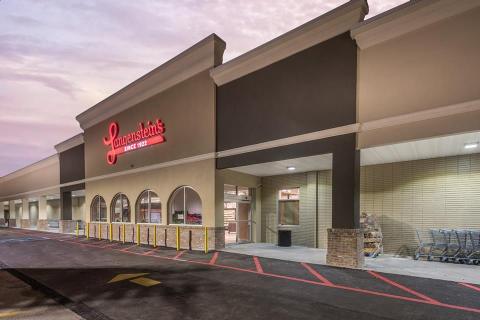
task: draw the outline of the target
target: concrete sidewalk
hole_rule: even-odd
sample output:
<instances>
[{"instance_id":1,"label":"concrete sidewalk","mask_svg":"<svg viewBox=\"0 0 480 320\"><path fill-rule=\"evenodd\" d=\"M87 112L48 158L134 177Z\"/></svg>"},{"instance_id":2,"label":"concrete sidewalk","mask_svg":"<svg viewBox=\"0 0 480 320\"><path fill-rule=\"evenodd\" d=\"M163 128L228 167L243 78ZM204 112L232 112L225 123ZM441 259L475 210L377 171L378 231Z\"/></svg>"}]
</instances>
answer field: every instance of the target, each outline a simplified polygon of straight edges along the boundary
<instances>
[{"instance_id":1,"label":"concrete sidewalk","mask_svg":"<svg viewBox=\"0 0 480 320\"><path fill-rule=\"evenodd\" d=\"M384 254L376 258L365 258L365 265L364 269L387 273L451 281L460 282L467 282L476 284L480 284L480 266L449 263L444 263L432 261L414 260L410 258L392 256ZM267 258L326 265L326 250L298 246L286 247L279 247L273 244L267 243L249 243L247 244L237 244L227 246L223 251L233 253L251 255Z\"/></svg>"},{"instance_id":2,"label":"concrete sidewalk","mask_svg":"<svg viewBox=\"0 0 480 320\"><path fill-rule=\"evenodd\" d=\"M0 319L23 319L48 320L52 319L73 320L84 319L58 303L47 297L42 293L34 289L27 284L15 277L5 270L0 270Z\"/></svg>"}]
</instances>

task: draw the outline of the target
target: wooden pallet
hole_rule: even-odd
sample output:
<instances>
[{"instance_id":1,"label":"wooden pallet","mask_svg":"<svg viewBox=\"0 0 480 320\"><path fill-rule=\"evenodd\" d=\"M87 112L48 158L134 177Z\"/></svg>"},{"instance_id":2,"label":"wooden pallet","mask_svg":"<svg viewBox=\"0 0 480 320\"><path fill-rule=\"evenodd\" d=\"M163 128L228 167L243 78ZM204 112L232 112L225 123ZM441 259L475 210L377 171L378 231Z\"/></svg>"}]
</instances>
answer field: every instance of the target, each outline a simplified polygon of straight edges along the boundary
<instances>
[{"instance_id":1,"label":"wooden pallet","mask_svg":"<svg viewBox=\"0 0 480 320\"><path fill-rule=\"evenodd\" d=\"M364 231L364 252L365 256L371 257L375 257L382 253L383 253L383 236L381 230L380 225L375 216L364 212L361 214L361 218L360 220L361 226Z\"/></svg>"}]
</instances>

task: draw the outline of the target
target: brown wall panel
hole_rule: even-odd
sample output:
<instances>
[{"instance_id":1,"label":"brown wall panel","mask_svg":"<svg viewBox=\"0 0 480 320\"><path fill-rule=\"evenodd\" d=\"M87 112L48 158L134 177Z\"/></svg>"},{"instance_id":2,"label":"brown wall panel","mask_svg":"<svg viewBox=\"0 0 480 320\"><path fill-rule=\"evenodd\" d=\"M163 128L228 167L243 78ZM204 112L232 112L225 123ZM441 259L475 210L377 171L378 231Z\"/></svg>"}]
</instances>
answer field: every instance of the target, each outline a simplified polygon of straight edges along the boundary
<instances>
[{"instance_id":1,"label":"brown wall panel","mask_svg":"<svg viewBox=\"0 0 480 320\"><path fill-rule=\"evenodd\" d=\"M214 129L215 109L215 85L206 70L181 83L86 130L84 135L85 145L85 153L86 177L92 177L160 163L208 153L215 151L215 133ZM108 137L109 124L113 121L118 122L121 136L137 130L139 122L155 121L158 117L165 123L165 143L154 145L119 155L116 165L107 164L106 155L110 148L103 144L103 138Z\"/></svg>"},{"instance_id":2,"label":"brown wall panel","mask_svg":"<svg viewBox=\"0 0 480 320\"><path fill-rule=\"evenodd\" d=\"M347 33L336 37L219 87L217 91L217 150L221 151L238 147L354 123L356 119L356 59L357 51L355 43Z\"/></svg>"},{"instance_id":3,"label":"brown wall panel","mask_svg":"<svg viewBox=\"0 0 480 320\"><path fill-rule=\"evenodd\" d=\"M59 154L60 166L60 183L66 183L74 181L83 180L85 177L85 159L84 144L76 146Z\"/></svg>"}]
</instances>

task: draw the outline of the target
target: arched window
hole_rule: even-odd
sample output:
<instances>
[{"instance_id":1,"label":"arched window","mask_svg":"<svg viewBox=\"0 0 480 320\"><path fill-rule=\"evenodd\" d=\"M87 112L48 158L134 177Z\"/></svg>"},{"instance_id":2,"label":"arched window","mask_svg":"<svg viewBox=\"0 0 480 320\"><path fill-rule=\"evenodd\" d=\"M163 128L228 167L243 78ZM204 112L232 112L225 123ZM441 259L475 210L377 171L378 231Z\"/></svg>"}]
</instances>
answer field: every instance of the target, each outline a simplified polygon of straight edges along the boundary
<instances>
[{"instance_id":1,"label":"arched window","mask_svg":"<svg viewBox=\"0 0 480 320\"><path fill-rule=\"evenodd\" d=\"M130 204L128 199L126 195L122 193L118 193L113 199L111 205L111 221L114 222L130 222Z\"/></svg>"},{"instance_id":2,"label":"arched window","mask_svg":"<svg viewBox=\"0 0 480 320\"><path fill-rule=\"evenodd\" d=\"M193 224L195 225L202 224L202 203L200 198L196 191L189 187L184 186L179 188L174 191L171 197L170 204L170 220L172 224Z\"/></svg>"},{"instance_id":3,"label":"arched window","mask_svg":"<svg viewBox=\"0 0 480 320\"><path fill-rule=\"evenodd\" d=\"M136 223L155 223L160 224L162 219L161 208L161 203L160 199L156 193L150 190L144 190L139 196L136 203Z\"/></svg>"},{"instance_id":4,"label":"arched window","mask_svg":"<svg viewBox=\"0 0 480 320\"><path fill-rule=\"evenodd\" d=\"M103 197L96 195L93 199L91 205L90 212L91 210L91 221L100 222L106 222L107 220L107 208L106 203Z\"/></svg>"}]
</instances>

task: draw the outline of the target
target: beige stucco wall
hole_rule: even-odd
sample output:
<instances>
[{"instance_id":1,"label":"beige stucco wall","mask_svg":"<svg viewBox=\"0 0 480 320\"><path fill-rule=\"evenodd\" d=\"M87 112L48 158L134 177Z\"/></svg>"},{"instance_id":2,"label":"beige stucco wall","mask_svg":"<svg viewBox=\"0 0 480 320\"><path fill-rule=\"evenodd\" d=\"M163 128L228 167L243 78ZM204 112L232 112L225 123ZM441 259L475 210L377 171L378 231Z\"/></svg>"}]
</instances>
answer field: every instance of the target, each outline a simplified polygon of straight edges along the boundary
<instances>
[{"instance_id":1,"label":"beige stucco wall","mask_svg":"<svg viewBox=\"0 0 480 320\"><path fill-rule=\"evenodd\" d=\"M85 220L85 217L87 213L85 199L85 197L73 197L72 200L72 220Z\"/></svg>"},{"instance_id":2,"label":"beige stucco wall","mask_svg":"<svg viewBox=\"0 0 480 320\"><path fill-rule=\"evenodd\" d=\"M478 79L480 72L480 44L478 30L480 30L480 8L444 20L401 36L359 51L358 58L358 121L364 122L475 100L480 98ZM480 122L473 120L480 118L480 112L474 112L469 114L453 116L371 131L359 134L359 147L363 148L371 146L446 134L471 131L480 129Z\"/></svg>"},{"instance_id":3,"label":"beige stucco wall","mask_svg":"<svg viewBox=\"0 0 480 320\"><path fill-rule=\"evenodd\" d=\"M17 173L14 173L15 177L10 178L8 175L4 177L0 178L0 199L5 200L14 200L48 193L49 192L58 192L58 188L46 191L38 192L30 192L32 191L60 185L59 170L59 162L57 156L53 156L53 159L49 158L42 161L47 161L48 165L44 166L40 164L39 168L31 171L27 168L21 170ZM26 193L28 194L18 196L14 195ZM22 170L26 170L26 174L22 174ZM38 163L31 166L38 166Z\"/></svg>"},{"instance_id":4,"label":"beige stucco wall","mask_svg":"<svg viewBox=\"0 0 480 320\"><path fill-rule=\"evenodd\" d=\"M90 222L90 207L92 200L95 195L100 195L106 200L108 215L108 221L110 221L110 212L111 202L113 198L117 193L122 192L128 197L131 208L131 221L135 223L135 204L138 197L143 190L150 189L157 193L161 201L162 207L162 224L168 223L166 219L168 215L168 201L170 196L178 187L186 185L192 187L199 195L202 201L202 223L204 226L213 227L215 222L215 187L214 183L215 171L215 163L214 159L213 159L179 165L132 174L119 176L86 183L86 215L85 220Z\"/></svg>"},{"instance_id":5,"label":"beige stucco wall","mask_svg":"<svg viewBox=\"0 0 480 320\"><path fill-rule=\"evenodd\" d=\"M215 148L215 87L211 78L206 70L179 84L86 130L84 135L85 145L85 156L86 178L145 166L214 152ZM119 137L137 130L139 122L155 121L158 117L163 121L166 129L165 134L166 142L123 154L119 156L116 165L108 165L106 161L106 154L109 148L103 144L103 138L108 136L108 125L115 120L119 125Z\"/></svg>"},{"instance_id":6,"label":"beige stucco wall","mask_svg":"<svg viewBox=\"0 0 480 320\"><path fill-rule=\"evenodd\" d=\"M47 220L59 220L60 218L60 200L58 199L54 199L56 200L47 200L46 208L47 214Z\"/></svg>"}]
</instances>

